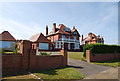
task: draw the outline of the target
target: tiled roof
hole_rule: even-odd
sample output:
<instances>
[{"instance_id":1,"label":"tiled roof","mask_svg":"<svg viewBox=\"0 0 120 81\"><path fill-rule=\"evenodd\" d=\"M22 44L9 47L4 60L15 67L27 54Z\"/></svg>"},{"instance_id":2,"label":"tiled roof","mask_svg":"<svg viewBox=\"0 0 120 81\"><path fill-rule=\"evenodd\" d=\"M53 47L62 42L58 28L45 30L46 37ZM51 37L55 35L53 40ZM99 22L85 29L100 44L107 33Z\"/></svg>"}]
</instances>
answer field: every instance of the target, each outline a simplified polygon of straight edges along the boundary
<instances>
[{"instance_id":1,"label":"tiled roof","mask_svg":"<svg viewBox=\"0 0 120 81\"><path fill-rule=\"evenodd\" d=\"M95 34L91 33L88 34L92 34L92 38L93 36L92 40L103 40L103 37L97 36ZM89 36L88 36L82 40L87 41L89 41L89 39L90 41Z\"/></svg>"},{"instance_id":2,"label":"tiled roof","mask_svg":"<svg viewBox=\"0 0 120 81\"><path fill-rule=\"evenodd\" d=\"M5 31L1 33L0 36L0 40L5 41L16 41L16 39L7 31Z\"/></svg>"},{"instance_id":3,"label":"tiled roof","mask_svg":"<svg viewBox=\"0 0 120 81\"><path fill-rule=\"evenodd\" d=\"M53 31L48 34L49 35L58 34L58 33L70 35L71 34L78 29L72 29L72 30L68 27L64 26L66 25L60 24L59 25L56 29L56 30L55 34ZM65 31L66 28L70 29L70 32Z\"/></svg>"},{"instance_id":4,"label":"tiled roof","mask_svg":"<svg viewBox=\"0 0 120 81\"><path fill-rule=\"evenodd\" d=\"M29 38L30 41L35 42L39 42L50 43L50 41L41 33L37 33L39 34L36 34Z\"/></svg>"}]
</instances>

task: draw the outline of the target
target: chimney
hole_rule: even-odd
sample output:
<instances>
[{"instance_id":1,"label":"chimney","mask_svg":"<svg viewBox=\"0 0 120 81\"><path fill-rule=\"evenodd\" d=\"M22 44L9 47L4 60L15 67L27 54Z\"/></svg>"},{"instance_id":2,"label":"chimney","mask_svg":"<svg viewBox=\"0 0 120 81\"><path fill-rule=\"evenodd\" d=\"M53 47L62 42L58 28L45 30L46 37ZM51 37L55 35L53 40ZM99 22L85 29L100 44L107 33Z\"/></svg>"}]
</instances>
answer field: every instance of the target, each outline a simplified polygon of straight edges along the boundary
<instances>
[{"instance_id":1,"label":"chimney","mask_svg":"<svg viewBox=\"0 0 120 81\"><path fill-rule=\"evenodd\" d=\"M92 40L92 33L89 33L88 35L90 40Z\"/></svg>"},{"instance_id":2,"label":"chimney","mask_svg":"<svg viewBox=\"0 0 120 81\"><path fill-rule=\"evenodd\" d=\"M48 35L48 26L46 24L46 35Z\"/></svg>"},{"instance_id":3,"label":"chimney","mask_svg":"<svg viewBox=\"0 0 120 81\"><path fill-rule=\"evenodd\" d=\"M100 37L100 35L97 36Z\"/></svg>"},{"instance_id":4,"label":"chimney","mask_svg":"<svg viewBox=\"0 0 120 81\"><path fill-rule=\"evenodd\" d=\"M75 26L73 26L73 29L75 29Z\"/></svg>"},{"instance_id":5,"label":"chimney","mask_svg":"<svg viewBox=\"0 0 120 81\"><path fill-rule=\"evenodd\" d=\"M56 23L53 23L53 31L55 34L56 27Z\"/></svg>"},{"instance_id":6,"label":"chimney","mask_svg":"<svg viewBox=\"0 0 120 81\"><path fill-rule=\"evenodd\" d=\"M82 42L83 40L83 34L82 36Z\"/></svg>"}]
</instances>

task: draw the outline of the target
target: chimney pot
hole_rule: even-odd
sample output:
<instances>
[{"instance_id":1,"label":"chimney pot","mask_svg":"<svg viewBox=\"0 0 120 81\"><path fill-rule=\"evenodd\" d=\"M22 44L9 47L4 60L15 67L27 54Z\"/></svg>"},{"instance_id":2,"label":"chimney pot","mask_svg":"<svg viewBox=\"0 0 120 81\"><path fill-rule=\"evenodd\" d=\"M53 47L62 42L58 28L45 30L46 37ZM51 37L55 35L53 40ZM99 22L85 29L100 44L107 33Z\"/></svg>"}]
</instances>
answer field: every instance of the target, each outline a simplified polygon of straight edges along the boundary
<instances>
[{"instance_id":1,"label":"chimney pot","mask_svg":"<svg viewBox=\"0 0 120 81\"><path fill-rule=\"evenodd\" d=\"M73 26L73 29L75 29L75 26Z\"/></svg>"},{"instance_id":2,"label":"chimney pot","mask_svg":"<svg viewBox=\"0 0 120 81\"><path fill-rule=\"evenodd\" d=\"M83 40L83 34L82 36L82 42Z\"/></svg>"},{"instance_id":3,"label":"chimney pot","mask_svg":"<svg viewBox=\"0 0 120 81\"><path fill-rule=\"evenodd\" d=\"M53 31L55 34L56 30L55 32L56 28L56 23L53 23Z\"/></svg>"},{"instance_id":4,"label":"chimney pot","mask_svg":"<svg viewBox=\"0 0 120 81\"><path fill-rule=\"evenodd\" d=\"M46 25L46 35L48 35L48 25Z\"/></svg>"}]
</instances>

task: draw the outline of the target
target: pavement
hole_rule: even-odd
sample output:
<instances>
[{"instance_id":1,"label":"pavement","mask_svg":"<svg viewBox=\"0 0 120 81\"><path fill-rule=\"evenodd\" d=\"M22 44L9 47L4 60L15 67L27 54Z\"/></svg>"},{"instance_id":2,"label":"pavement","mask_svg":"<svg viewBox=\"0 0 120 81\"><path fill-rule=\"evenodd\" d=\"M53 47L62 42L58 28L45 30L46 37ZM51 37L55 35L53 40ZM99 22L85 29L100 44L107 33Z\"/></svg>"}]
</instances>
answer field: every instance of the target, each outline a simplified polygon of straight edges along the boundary
<instances>
[{"instance_id":1,"label":"pavement","mask_svg":"<svg viewBox=\"0 0 120 81\"><path fill-rule=\"evenodd\" d=\"M73 59L68 59L68 63L69 67L71 67L75 68L81 72L85 77L85 79L118 79L118 68L115 68L104 66L92 64L86 62Z\"/></svg>"}]
</instances>

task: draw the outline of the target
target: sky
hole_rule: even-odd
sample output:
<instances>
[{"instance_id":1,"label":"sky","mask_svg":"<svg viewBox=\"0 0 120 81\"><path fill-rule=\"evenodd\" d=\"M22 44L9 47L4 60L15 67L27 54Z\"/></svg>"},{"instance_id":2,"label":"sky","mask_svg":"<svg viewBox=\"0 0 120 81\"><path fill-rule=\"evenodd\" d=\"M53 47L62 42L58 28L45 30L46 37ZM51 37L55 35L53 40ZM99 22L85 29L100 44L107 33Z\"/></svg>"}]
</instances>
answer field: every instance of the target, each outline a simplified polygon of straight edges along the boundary
<instances>
[{"instance_id":1,"label":"sky","mask_svg":"<svg viewBox=\"0 0 120 81\"><path fill-rule=\"evenodd\" d=\"M57 24L57 27L59 24L63 24L68 27L72 29L74 25L77 28L80 34L80 35L84 35L84 38L91 32L97 35L103 36L104 39L106 44L117 44L118 42L118 3L116 2L1 2L0 5L0 33L2 33L4 31L8 31L17 39L27 39L27 40L33 35L39 33L43 33L45 36L45 29L47 24L49 28L49 33L52 29L53 22Z\"/></svg>"}]
</instances>

